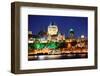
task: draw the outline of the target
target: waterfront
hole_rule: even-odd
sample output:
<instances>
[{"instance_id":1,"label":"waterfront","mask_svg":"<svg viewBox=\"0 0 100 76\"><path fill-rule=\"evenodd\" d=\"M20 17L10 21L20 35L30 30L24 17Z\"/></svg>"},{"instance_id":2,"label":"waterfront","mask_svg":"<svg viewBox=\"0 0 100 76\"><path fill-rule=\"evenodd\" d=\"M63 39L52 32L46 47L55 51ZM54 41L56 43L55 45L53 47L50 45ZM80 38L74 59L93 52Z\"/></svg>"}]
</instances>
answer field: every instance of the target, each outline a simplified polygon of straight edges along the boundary
<instances>
[{"instance_id":1,"label":"waterfront","mask_svg":"<svg viewBox=\"0 0 100 76\"><path fill-rule=\"evenodd\" d=\"M71 59L84 58L88 58L88 53L86 48L79 48L75 49L77 48L70 50L66 50L64 47L63 49L59 49L58 51L58 49L54 50L46 49L38 50L34 50L29 53L28 54L28 59L29 61L34 60L47 60L60 59ZM50 50L50 54L49 52ZM51 53L51 51L52 51L52 52Z\"/></svg>"},{"instance_id":2,"label":"waterfront","mask_svg":"<svg viewBox=\"0 0 100 76\"><path fill-rule=\"evenodd\" d=\"M82 58L88 58L88 57L87 53L78 53L80 54L76 53L72 53L74 54L68 54L56 55L29 55L28 61L29 59L29 61L34 60L48 60L61 59L75 59L79 58L77 59Z\"/></svg>"},{"instance_id":3,"label":"waterfront","mask_svg":"<svg viewBox=\"0 0 100 76\"><path fill-rule=\"evenodd\" d=\"M40 29L40 31L38 27L37 31L38 29L37 33L35 33L36 31L34 31L34 26L32 30L30 29L29 28L28 37L28 58L29 62L31 60L45 60L60 59L69 59L84 58L88 58L88 40L87 33L85 33L81 32L83 28L82 27L81 31L75 30L76 28L75 26L74 29L70 27L69 30L67 25L66 30L61 29L59 28L63 26L57 24L54 22L50 22L49 25L43 25L47 27L44 29ZM77 32L77 37L76 35Z\"/></svg>"}]
</instances>

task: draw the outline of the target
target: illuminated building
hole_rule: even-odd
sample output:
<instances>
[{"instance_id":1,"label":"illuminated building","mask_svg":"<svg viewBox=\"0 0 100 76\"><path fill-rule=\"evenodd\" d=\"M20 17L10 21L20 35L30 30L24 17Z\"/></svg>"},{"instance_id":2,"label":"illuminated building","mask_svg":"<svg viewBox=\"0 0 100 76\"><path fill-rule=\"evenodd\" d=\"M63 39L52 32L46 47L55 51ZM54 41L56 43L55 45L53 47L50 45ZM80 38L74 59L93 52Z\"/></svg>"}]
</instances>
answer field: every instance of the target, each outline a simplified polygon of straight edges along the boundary
<instances>
[{"instance_id":1,"label":"illuminated building","mask_svg":"<svg viewBox=\"0 0 100 76\"><path fill-rule=\"evenodd\" d=\"M56 35L58 31L58 29L57 25L56 25L52 22L48 27L48 35Z\"/></svg>"},{"instance_id":2,"label":"illuminated building","mask_svg":"<svg viewBox=\"0 0 100 76\"><path fill-rule=\"evenodd\" d=\"M28 43L33 43L34 42L33 39L32 31L29 31L28 34L28 40L29 38Z\"/></svg>"},{"instance_id":3,"label":"illuminated building","mask_svg":"<svg viewBox=\"0 0 100 76\"><path fill-rule=\"evenodd\" d=\"M81 35L82 40L84 38L86 37L83 35Z\"/></svg>"},{"instance_id":4,"label":"illuminated building","mask_svg":"<svg viewBox=\"0 0 100 76\"><path fill-rule=\"evenodd\" d=\"M71 28L69 31L70 35L70 38L74 38L74 29Z\"/></svg>"},{"instance_id":5,"label":"illuminated building","mask_svg":"<svg viewBox=\"0 0 100 76\"><path fill-rule=\"evenodd\" d=\"M47 43L47 38L45 37L43 37L39 39L41 43Z\"/></svg>"},{"instance_id":6,"label":"illuminated building","mask_svg":"<svg viewBox=\"0 0 100 76\"><path fill-rule=\"evenodd\" d=\"M46 32L46 30L40 30L37 34L33 35L32 36L32 31L29 31L28 34L28 41L30 48L29 47L30 51L32 48L34 52L34 54L55 54L68 53L72 53L70 52L74 53L79 51L79 52L83 50L81 49L85 49L86 52L88 47L88 42L86 37L83 35L82 35L78 38L77 38L73 35L75 34L74 29L70 28L68 34L69 32L69 36L65 38L65 35L61 33L57 25L52 22L48 27Z\"/></svg>"},{"instance_id":7,"label":"illuminated building","mask_svg":"<svg viewBox=\"0 0 100 76\"><path fill-rule=\"evenodd\" d=\"M48 40L51 41L58 42L64 40L65 40L65 35L63 35L59 32L58 31L58 26L52 22L48 27Z\"/></svg>"},{"instance_id":8,"label":"illuminated building","mask_svg":"<svg viewBox=\"0 0 100 76\"><path fill-rule=\"evenodd\" d=\"M65 40L65 35L62 35L59 31L58 34L57 40L60 41Z\"/></svg>"}]
</instances>

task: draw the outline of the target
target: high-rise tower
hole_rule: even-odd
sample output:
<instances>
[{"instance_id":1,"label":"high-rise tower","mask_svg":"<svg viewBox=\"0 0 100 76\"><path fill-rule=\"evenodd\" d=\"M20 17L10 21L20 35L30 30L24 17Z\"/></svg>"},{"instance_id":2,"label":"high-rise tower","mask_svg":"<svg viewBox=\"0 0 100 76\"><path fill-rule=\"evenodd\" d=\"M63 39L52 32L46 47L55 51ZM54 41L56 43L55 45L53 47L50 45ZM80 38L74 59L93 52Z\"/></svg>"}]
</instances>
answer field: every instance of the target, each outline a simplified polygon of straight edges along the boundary
<instances>
[{"instance_id":1,"label":"high-rise tower","mask_svg":"<svg viewBox=\"0 0 100 76\"><path fill-rule=\"evenodd\" d=\"M71 28L69 31L70 35L70 38L73 38L75 33L74 34L74 29Z\"/></svg>"}]
</instances>

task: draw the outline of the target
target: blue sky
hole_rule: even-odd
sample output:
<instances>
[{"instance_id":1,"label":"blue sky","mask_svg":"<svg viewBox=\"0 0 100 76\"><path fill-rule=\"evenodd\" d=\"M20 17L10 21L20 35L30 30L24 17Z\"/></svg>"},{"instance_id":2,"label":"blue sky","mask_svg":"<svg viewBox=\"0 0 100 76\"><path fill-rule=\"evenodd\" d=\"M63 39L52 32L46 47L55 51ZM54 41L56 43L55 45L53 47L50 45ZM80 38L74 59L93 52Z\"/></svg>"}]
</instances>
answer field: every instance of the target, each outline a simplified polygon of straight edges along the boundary
<instances>
[{"instance_id":1,"label":"blue sky","mask_svg":"<svg viewBox=\"0 0 100 76\"><path fill-rule=\"evenodd\" d=\"M69 36L69 29L72 29L70 28L74 29L75 35L75 37L80 37L82 35L86 35L84 36L88 37L88 18L86 17L81 17L67 16L53 16L39 15L28 15L28 27L30 32L31 30L34 35L38 33L40 31L45 29L46 31L47 29L47 28L51 22L54 22L58 27L59 31L63 34L65 34L65 36Z\"/></svg>"}]
</instances>

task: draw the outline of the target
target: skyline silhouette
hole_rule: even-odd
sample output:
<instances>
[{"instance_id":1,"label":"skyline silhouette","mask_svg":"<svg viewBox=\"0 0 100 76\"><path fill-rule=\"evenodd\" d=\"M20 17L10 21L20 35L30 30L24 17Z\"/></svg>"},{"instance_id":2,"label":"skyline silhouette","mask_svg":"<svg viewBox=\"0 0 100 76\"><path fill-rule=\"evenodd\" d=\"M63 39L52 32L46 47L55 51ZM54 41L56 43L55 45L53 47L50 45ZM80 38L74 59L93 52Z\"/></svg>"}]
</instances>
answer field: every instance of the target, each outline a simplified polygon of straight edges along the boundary
<instances>
[{"instance_id":1,"label":"skyline silhouette","mask_svg":"<svg viewBox=\"0 0 100 76\"><path fill-rule=\"evenodd\" d=\"M57 25L59 30L63 35L64 33L67 38L69 35L69 31L70 29L74 29L75 35L75 37L80 37L81 35L85 35L85 37L88 37L88 17L80 17L66 16L54 16L40 15L28 15L28 30L31 31L32 31L32 33L36 35L37 34L42 30L43 30L47 31L48 27L52 21L55 25Z\"/></svg>"}]
</instances>

